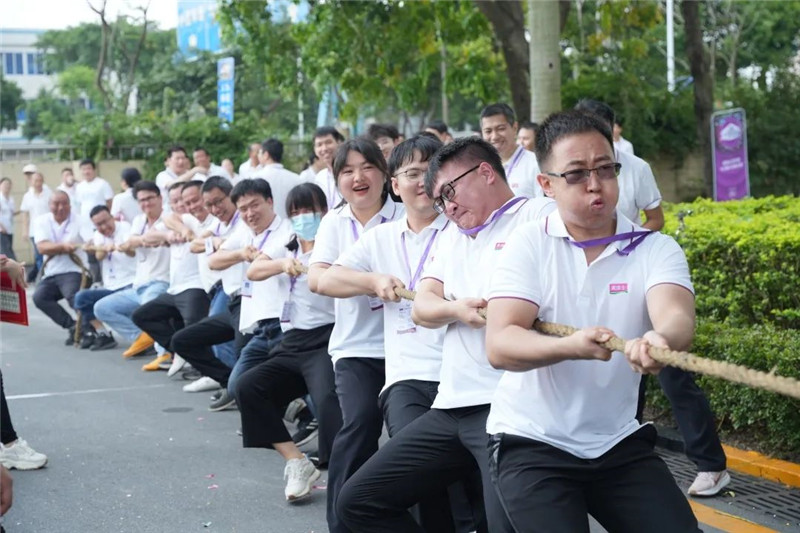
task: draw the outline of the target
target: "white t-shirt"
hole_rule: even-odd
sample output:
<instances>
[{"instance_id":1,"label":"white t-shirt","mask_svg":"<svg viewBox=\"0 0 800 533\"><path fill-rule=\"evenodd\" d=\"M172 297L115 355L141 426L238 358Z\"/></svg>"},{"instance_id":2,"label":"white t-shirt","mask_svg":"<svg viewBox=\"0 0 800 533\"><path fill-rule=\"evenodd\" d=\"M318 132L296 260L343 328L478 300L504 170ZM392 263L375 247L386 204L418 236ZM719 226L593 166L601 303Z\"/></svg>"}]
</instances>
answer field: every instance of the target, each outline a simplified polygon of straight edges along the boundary
<instances>
[{"instance_id":1,"label":"white t-shirt","mask_svg":"<svg viewBox=\"0 0 800 533\"><path fill-rule=\"evenodd\" d=\"M617 208L629 220L640 223L640 211L653 209L659 206L661 202L661 195L656 183L653 173L649 164L637 156L624 152L616 152L617 161L622 165L618 178L619 194Z\"/></svg>"},{"instance_id":2,"label":"white t-shirt","mask_svg":"<svg viewBox=\"0 0 800 533\"><path fill-rule=\"evenodd\" d=\"M112 205L110 211L111 215L115 218L126 221L129 223L133 221L134 218L142 213L142 211L136 199L134 198L132 188L115 195L112 201Z\"/></svg>"},{"instance_id":3,"label":"white t-shirt","mask_svg":"<svg viewBox=\"0 0 800 533\"><path fill-rule=\"evenodd\" d=\"M0 193L0 223L7 233L13 234L14 230L14 222L13 215L16 210L15 201L12 196L6 197Z\"/></svg>"},{"instance_id":4,"label":"white t-shirt","mask_svg":"<svg viewBox=\"0 0 800 533\"><path fill-rule=\"evenodd\" d=\"M248 159L239 166L238 173L241 179L249 179L253 177L257 171L262 168L260 164L253 166L250 160Z\"/></svg>"},{"instance_id":5,"label":"white t-shirt","mask_svg":"<svg viewBox=\"0 0 800 533\"><path fill-rule=\"evenodd\" d=\"M202 223L192 215L187 213L182 215L182 221L193 233L197 238L208 232L214 233L220 231L222 225L221 221L209 213ZM207 293L220 278L220 272L211 270L208 266L208 257L211 253L202 252L203 253L193 254L196 258L202 287ZM211 249L207 247L207 252Z\"/></svg>"},{"instance_id":6,"label":"white t-shirt","mask_svg":"<svg viewBox=\"0 0 800 533\"><path fill-rule=\"evenodd\" d=\"M54 243L73 243L78 244L83 242L80 233L79 217L71 213L60 225L56 222L54 217L50 212L37 217L34 222L32 236L36 244L46 241ZM49 261L44 269L43 279L60 274L71 272L81 273L81 269L70 258L68 254L57 254ZM88 259L84 250L80 249L75 249L75 254L83 261L84 265L88 265ZM48 261L49 256L44 254L44 260Z\"/></svg>"},{"instance_id":7,"label":"white t-shirt","mask_svg":"<svg viewBox=\"0 0 800 533\"><path fill-rule=\"evenodd\" d=\"M162 204L165 209L165 214L171 212L169 205L169 187L179 176L174 173L170 168L166 168L157 175L155 181L161 192Z\"/></svg>"},{"instance_id":8,"label":"white t-shirt","mask_svg":"<svg viewBox=\"0 0 800 533\"><path fill-rule=\"evenodd\" d=\"M414 291L424 269L436 255L442 231L449 225L446 217L442 214L417 235L410 229L405 216L393 222L381 225L368 232L337 259L336 264L360 271L393 275L403 281L407 288ZM412 302L403 300L399 302L384 302L384 338L386 362L385 369L386 377L384 391L398 381L415 380L438 382L441 365L441 355L445 328L431 329L415 326L410 318Z\"/></svg>"},{"instance_id":9,"label":"white t-shirt","mask_svg":"<svg viewBox=\"0 0 800 533\"><path fill-rule=\"evenodd\" d=\"M336 207L342 202L342 197L337 187L331 170L324 168L316 176L314 182L322 189L326 196L329 211L333 210Z\"/></svg>"},{"instance_id":10,"label":"white t-shirt","mask_svg":"<svg viewBox=\"0 0 800 533\"><path fill-rule=\"evenodd\" d=\"M49 202L52 192L49 188L44 189L38 196L31 187L24 195L19 209L29 213L29 227L28 229L30 238L34 236L34 223L37 218L43 215L50 213L49 206Z\"/></svg>"},{"instance_id":11,"label":"white t-shirt","mask_svg":"<svg viewBox=\"0 0 800 533\"><path fill-rule=\"evenodd\" d=\"M290 190L301 183L300 177L296 174L286 169L280 164L271 164L261 168L252 178L261 178L268 182L271 188L274 210L281 218L287 219L286 206L286 199Z\"/></svg>"},{"instance_id":12,"label":"white t-shirt","mask_svg":"<svg viewBox=\"0 0 800 533\"><path fill-rule=\"evenodd\" d=\"M282 290L287 296L286 302L290 302L288 315L281 317L281 327L284 332L291 329L308 330L334 323L334 312L335 302L333 298L317 294L310 291L306 274L300 274L293 283L289 276L283 275L278 277ZM312 252L303 253L298 250L295 254L286 249L284 257L297 258L303 265L308 266Z\"/></svg>"},{"instance_id":13,"label":"white t-shirt","mask_svg":"<svg viewBox=\"0 0 800 533\"><path fill-rule=\"evenodd\" d=\"M170 245L170 285L166 293L176 295L190 289L198 289L205 290L201 275L199 266L198 255L191 252L191 243L188 242ZM181 219L186 225L187 217L191 217L200 228L210 225L211 219L215 218L208 214L204 222L205 224L200 223L196 218L189 214L184 214ZM187 224L191 229L191 225Z\"/></svg>"},{"instance_id":14,"label":"white t-shirt","mask_svg":"<svg viewBox=\"0 0 800 533\"><path fill-rule=\"evenodd\" d=\"M538 304L540 320L566 324L580 328L601 325L609 328L621 337L629 339L639 337L652 328L646 304L646 293L653 286L666 283L679 285L693 291L686 259L680 247L672 238L657 232L651 233L628 256L617 253L630 245L632 240L627 239L609 244L599 257L587 266L584 251L570 243L571 238L559 214L554 212L544 220L517 228L502 253L498 267L493 275L489 297L522 299ZM623 354L615 352L610 361L566 361L525 372L505 372L495 394L487 424L489 433L508 433L544 442L581 458L592 459L600 456L641 427L635 418L641 376L632 370ZM618 212L616 234L642 230Z\"/></svg>"},{"instance_id":15,"label":"white t-shirt","mask_svg":"<svg viewBox=\"0 0 800 533\"><path fill-rule=\"evenodd\" d=\"M336 319L329 343L329 350L334 362L344 357L384 358L383 318L382 303L375 302L371 306L368 296L360 296L352 298L335 299L335 315ZM388 198L381 209L364 227L353 216L349 205L345 205L328 213L322 220L315 239L315 245L309 264L321 263L331 265L363 235L369 230L385 222L396 220L404 214L404 207Z\"/></svg>"},{"instance_id":16,"label":"white t-shirt","mask_svg":"<svg viewBox=\"0 0 800 533\"><path fill-rule=\"evenodd\" d=\"M240 214L237 210L227 225L221 221L217 226L211 227L214 234L227 240L234 238L238 240L243 239L252 234L252 232L240 216ZM224 292L231 297L235 292L240 290L242 280L244 276L243 263L238 263L221 271L217 271L222 282ZM239 232L245 234L240 237Z\"/></svg>"},{"instance_id":17,"label":"white t-shirt","mask_svg":"<svg viewBox=\"0 0 800 533\"><path fill-rule=\"evenodd\" d=\"M317 174L313 167L309 166L309 167L303 170L299 175L301 182L315 183Z\"/></svg>"},{"instance_id":18,"label":"white t-shirt","mask_svg":"<svg viewBox=\"0 0 800 533\"><path fill-rule=\"evenodd\" d=\"M537 176L540 172L539 166L534 153L527 150L520 146L518 146L509 160L504 166L508 183L512 190L515 196L522 196L530 198L543 197L544 194L538 182Z\"/></svg>"},{"instance_id":19,"label":"white t-shirt","mask_svg":"<svg viewBox=\"0 0 800 533\"><path fill-rule=\"evenodd\" d=\"M210 177L217 176L226 178L232 181L233 179L229 172L222 167L218 165L211 163L209 169L206 173L199 172L194 175L191 179L191 181L199 180L204 182Z\"/></svg>"},{"instance_id":20,"label":"white t-shirt","mask_svg":"<svg viewBox=\"0 0 800 533\"><path fill-rule=\"evenodd\" d=\"M107 181L98 176L91 181L81 181L76 184L75 198L80 207L81 221L81 233L85 241L91 240L94 230L94 226L90 217L90 213L93 208L99 205L106 205L107 200L112 200L114 196L113 190Z\"/></svg>"},{"instance_id":21,"label":"white t-shirt","mask_svg":"<svg viewBox=\"0 0 800 533\"><path fill-rule=\"evenodd\" d=\"M160 281L169 282L170 278L170 247L166 246L161 246L157 247L140 247L136 249L136 257L137 263L134 281L134 288L156 280ZM146 214L141 214L135 218L131 225L131 235L142 235L148 231L151 227L147 222ZM167 228L160 217L153 226L156 231L167 231Z\"/></svg>"},{"instance_id":22,"label":"white t-shirt","mask_svg":"<svg viewBox=\"0 0 800 533\"><path fill-rule=\"evenodd\" d=\"M490 278L498 263L501 251L513 231L521 224L544 216L555 208L555 202L549 199L541 198L525 200L518 197L507 202L487 219L488 225L473 238L464 234L453 224L443 233L446 237L439 246L438 253L422 276L442 281L444 297L449 300L461 298L485 298L488 294ZM443 346L439 390L432 407L444 409L490 404L494 390L502 372L495 369L488 362L485 346L485 328L475 329L461 322L453 322L447 326ZM502 209L507 209L503 214L498 215Z\"/></svg>"},{"instance_id":23,"label":"white t-shirt","mask_svg":"<svg viewBox=\"0 0 800 533\"><path fill-rule=\"evenodd\" d=\"M71 208L75 213L79 212L79 203L76 195L77 183L73 183L72 187L67 187L63 182L57 186L57 190L64 192L70 197L70 202Z\"/></svg>"},{"instance_id":24,"label":"white t-shirt","mask_svg":"<svg viewBox=\"0 0 800 533\"><path fill-rule=\"evenodd\" d=\"M631 143L623 137L621 135L619 141L614 141L614 147L616 151L625 152L635 156L634 149L632 143Z\"/></svg>"},{"instance_id":25,"label":"white t-shirt","mask_svg":"<svg viewBox=\"0 0 800 533\"><path fill-rule=\"evenodd\" d=\"M279 279L283 274L260 281L251 281L245 278L250 262L241 262L241 269L242 275L241 282L241 304L239 329L243 332L252 332L260 320L275 318L280 318L282 308L288 294L282 289ZM223 243L220 249L229 250L235 250L251 245L270 257L283 257L286 245L291 235L291 228L288 222L276 215L268 228L257 235L245 224L246 231L237 231Z\"/></svg>"},{"instance_id":26,"label":"white t-shirt","mask_svg":"<svg viewBox=\"0 0 800 533\"><path fill-rule=\"evenodd\" d=\"M133 284L136 271L137 259L122 252L115 251L107 254L101 262L103 285L107 290L117 290ZM99 231L95 231L93 237L93 244L98 247L111 244L120 245L129 239L131 232L131 225L124 221L115 221L115 233L110 237L103 236Z\"/></svg>"}]
</instances>

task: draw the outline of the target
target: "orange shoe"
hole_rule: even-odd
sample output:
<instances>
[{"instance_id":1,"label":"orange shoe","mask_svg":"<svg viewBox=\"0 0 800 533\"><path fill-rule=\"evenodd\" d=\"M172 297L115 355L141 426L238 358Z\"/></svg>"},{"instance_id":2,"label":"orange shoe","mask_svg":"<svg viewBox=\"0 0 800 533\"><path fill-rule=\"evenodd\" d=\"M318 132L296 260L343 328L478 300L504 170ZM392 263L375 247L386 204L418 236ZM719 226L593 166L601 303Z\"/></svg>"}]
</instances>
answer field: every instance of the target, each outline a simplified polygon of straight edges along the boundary
<instances>
[{"instance_id":1,"label":"orange shoe","mask_svg":"<svg viewBox=\"0 0 800 533\"><path fill-rule=\"evenodd\" d=\"M145 365L143 365L142 370L145 371L157 371L162 369L161 366L162 363L168 363L172 357L172 353L164 353Z\"/></svg>"},{"instance_id":2,"label":"orange shoe","mask_svg":"<svg viewBox=\"0 0 800 533\"><path fill-rule=\"evenodd\" d=\"M146 332L142 332L128 349L123 354L123 358L129 358L141 354L155 344L155 341Z\"/></svg>"}]
</instances>

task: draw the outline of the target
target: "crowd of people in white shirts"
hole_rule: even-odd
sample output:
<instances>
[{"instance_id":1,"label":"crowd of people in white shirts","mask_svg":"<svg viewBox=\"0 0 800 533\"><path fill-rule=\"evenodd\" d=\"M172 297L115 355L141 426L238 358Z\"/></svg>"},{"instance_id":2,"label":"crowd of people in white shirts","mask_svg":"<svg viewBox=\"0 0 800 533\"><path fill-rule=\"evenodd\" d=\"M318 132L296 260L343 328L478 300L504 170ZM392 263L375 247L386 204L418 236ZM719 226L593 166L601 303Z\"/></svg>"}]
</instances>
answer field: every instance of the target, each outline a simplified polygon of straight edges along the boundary
<instances>
[{"instance_id":1,"label":"crowd of people in white shirts","mask_svg":"<svg viewBox=\"0 0 800 533\"><path fill-rule=\"evenodd\" d=\"M585 99L575 110L557 113L522 134L512 108L505 104L488 105L480 114L481 136L453 139L440 122L404 141L393 126L374 124L365 136L347 140L333 127L318 128L313 139L316 164L299 175L282 167L283 143L273 138L253 146L237 174L213 164L205 150L194 151L192 169L182 147L167 150L164 170L152 181L123 177L140 212L129 220L122 205L114 214L111 188L87 178L76 187L77 214L68 189L51 192L47 212L33 219L31 235L46 264L33 301L81 347L100 351L117 346L114 334L131 343L122 356L156 355L143 369L196 378L183 388L188 392L215 391L209 410L240 409L243 446L275 449L285 460L286 498L290 503L309 496L322 468L328 468L327 517L330 532L469 532L588 531L587 513L611 531L699 531L695 517L663 461L654 453L655 429L641 421L645 375L655 374L673 405L689 456L699 468L690 495L716 495L730 480L707 400L688 373L656 364L648 355L649 345L687 349L694 332L694 294L685 257L675 240L658 232L663 224L660 195L648 163L613 146L614 111L602 103ZM536 318L582 328L567 338L549 338L531 329ZM90 256L100 265L103 287L85 288L79 264ZM614 334L630 339L623 353L612 353L600 344ZM300 423L294 436L286 428L287 406ZM318 440L316 455L300 451L313 434ZM63 298L80 314L78 321L57 302ZM414 301L399 297L400 288L416 292ZM378 446L385 425L390 440Z\"/></svg>"}]
</instances>

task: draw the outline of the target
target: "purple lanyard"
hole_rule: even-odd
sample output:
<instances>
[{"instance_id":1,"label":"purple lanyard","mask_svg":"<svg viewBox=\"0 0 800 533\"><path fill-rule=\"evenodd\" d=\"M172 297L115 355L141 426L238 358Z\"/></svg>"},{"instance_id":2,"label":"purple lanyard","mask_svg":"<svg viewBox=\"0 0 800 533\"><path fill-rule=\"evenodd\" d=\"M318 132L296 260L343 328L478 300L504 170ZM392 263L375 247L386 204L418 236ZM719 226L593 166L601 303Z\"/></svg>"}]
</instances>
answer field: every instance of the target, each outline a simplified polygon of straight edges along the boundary
<instances>
[{"instance_id":1,"label":"purple lanyard","mask_svg":"<svg viewBox=\"0 0 800 533\"><path fill-rule=\"evenodd\" d=\"M476 235L485 228L493 224L494 221L505 213L518 203L522 201L527 201L527 197L516 197L509 201L496 211L489 221L484 224L467 230L459 228L460 232L465 235L472 236Z\"/></svg>"},{"instance_id":2,"label":"purple lanyard","mask_svg":"<svg viewBox=\"0 0 800 533\"><path fill-rule=\"evenodd\" d=\"M410 281L408 285L408 289L413 291L420 276L423 270L425 262L430 252L439 230L438 229L433 232L432 238L430 238L418 264L416 271L412 277L411 266L405 241L405 232L402 233L401 238L401 243L405 261L410 278Z\"/></svg>"},{"instance_id":3,"label":"purple lanyard","mask_svg":"<svg viewBox=\"0 0 800 533\"><path fill-rule=\"evenodd\" d=\"M506 178L510 177L511 174L521 158L524 152L524 148L520 146L517 149L509 166L506 170Z\"/></svg>"},{"instance_id":4,"label":"purple lanyard","mask_svg":"<svg viewBox=\"0 0 800 533\"><path fill-rule=\"evenodd\" d=\"M614 242L629 239L633 241L622 250L617 250L617 253L623 256L629 255L634 249L640 245L647 236L653 233L652 231L631 231L602 238L583 241L574 241L567 239L572 245L585 250L595 246L606 245Z\"/></svg>"},{"instance_id":5,"label":"purple lanyard","mask_svg":"<svg viewBox=\"0 0 800 533\"><path fill-rule=\"evenodd\" d=\"M60 233L60 237L57 233L57 228L54 226L52 221L50 221L50 225L52 233L54 239L57 243L62 241L66 235L68 229L72 218L68 218L61 232Z\"/></svg>"},{"instance_id":6,"label":"purple lanyard","mask_svg":"<svg viewBox=\"0 0 800 533\"><path fill-rule=\"evenodd\" d=\"M148 228L148 223L146 218L145 217L144 225L140 233L140 236L144 235ZM159 217L155 222L153 225L157 224L161 219L161 217Z\"/></svg>"},{"instance_id":7,"label":"purple lanyard","mask_svg":"<svg viewBox=\"0 0 800 533\"><path fill-rule=\"evenodd\" d=\"M290 282L289 295L291 296L295 287L297 280L299 276L295 277L290 277ZM294 250L293 255L293 257L296 261L298 254L298 250ZM298 242L298 246L299 248L299 244Z\"/></svg>"},{"instance_id":8,"label":"purple lanyard","mask_svg":"<svg viewBox=\"0 0 800 533\"><path fill-rule=\"evenodd\" d=\"M265 235L263 239L262 239L260 243L257 247L257 248L260 252L262 248L266 241L270 235L272 231L273 230L267 230Z\"/></svg>"},{"instance_id":9,"label":"purple lanyard","mask_svg":"<svg viewBox=\"0 0 800 533\"><path fill-rule=\"evenodd\" d=\"M358 232L357 226L355 221L354 219L350 219L352 234L353 232L354 241L358 241L360 236ZM385 223L389 219L385 218L387 217L381 216L380 220L379 225Z\"/></svg>"},{"instance_id":10,"label":"purple lanyard","mask_svg":"<svg viewBox=\"0 0 800 533\"><path fill-rule=\"evenodd\" d=\"M236 211L230 222L227 226L226 229L232 228L235 225L239 218L240 212ZM219 236L221 232L221 227L222 221L219 221L216 229L214 233L216 235L214 236Z\"/></svg>"}]
</instances>

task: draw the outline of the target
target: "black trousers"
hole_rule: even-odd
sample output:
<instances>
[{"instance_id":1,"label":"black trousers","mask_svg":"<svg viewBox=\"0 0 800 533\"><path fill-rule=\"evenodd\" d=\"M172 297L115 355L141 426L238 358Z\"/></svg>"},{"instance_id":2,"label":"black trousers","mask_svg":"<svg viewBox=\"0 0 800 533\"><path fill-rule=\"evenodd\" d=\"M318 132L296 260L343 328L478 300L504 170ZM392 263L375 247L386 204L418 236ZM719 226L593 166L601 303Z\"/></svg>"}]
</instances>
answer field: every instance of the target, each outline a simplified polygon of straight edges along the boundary
<instances>
[{"instance_id":1,"label":"black trousers","mask_svg":"<svg viewBox=\"0 0 800 533\"><path fill-rule=\"evenodd\" d=\"M226 388L231 369L214 356L211 346L234 340L234 347L237 357L243 347L252 335L244 335L239 330L239 322L241 298L237 295L229 303L227 311L206 318L175 333L172 338L172 349L191 364L200 373L217 381L222 387Z\"/></svg>"},{"instance_id":2,"label":"black trousers","mask_svg":"<svg viewBox=\"0 0 800 533\"><path fill-rule=\"evenodd\" d=\"M425 531L413 519L407 509L413 505L443 491L456 481L463 479L471 473L477 464L482 473L484 509L476 509L476 515L485 512L486 519L477 524L478 532L509 533L513 531L492 486L489 473L488 436L485 431L489 405L447 409L432 409L412 422L390 440L347 481L338 500L337 511L342 521L352 530L360 533L375 532L420 533Z\"/></svg>"},{"instance_id":3,"label":"black trousers","mask_svg":"<svg viewBox=\"0 0 800 533\"><path fill-rule=\"evenodd\" d=\"M454 531L461 533L467 533L477 530L475 525L483 518L475 516L472 510L472 503L477 502L478 507L482 507L482 487L479 469L476 464L473 473L465 483L459 481L450 486L442 493L430 496L411 509L411 513L424 530L431 533ZM393 437L401 430L415 420L429 411L438 392L438 382L415 380L404 380L394 384L382 393L379 400L389 436Z\"/></svg>"},{"instance_id":4,"label":"black trousers","mask_svg":"<svg viewBox=\"0 0 800 533\"><path fill-rule=\"evenodd\" d=\"M271 448L273 443L289 442L291 438L283 421L283 414L288 404L294 399L310 394L314 403L319 424L318 449L320 462L328 463L334 439L342 425L342 416L335 388L333 367L328 350L328 344L333 324L309 330L291 330L286 332L282 340L271 350L269 359L246 371L235 381L234 392L241 415L244 447Z\"/></svg>"},{"instance_id":5,"label":"black trousers","mask_svg":"<svg viewBox=\"0 0 800 533\"><path fill-rule=\"evenodd\" d=\"M172 338L176 332L207 317L210 303L208 295L201 289L189 289L175 295L164 293L137 308L131 317L134 324L151 336L156 342L166 349L175 352L172 346Z\"/></svg>"},{"instance_id":6,"label":"black trousers","mask_svg":"<svg viewBox=\"0 0 800 533\"><path fill-rule=\"evenodd\" d=\"M36 287L33 297L35 305L49 317L55 323L65 329L72 327L75 323L75 319L57 302L64 298L74 310L74 297L80 289L81 279L81 274L74 272L70 272L46 277L40 280Z\"/></svg>"},{"instance_id":7,"label":"black trousers","mask_svg":"<svg viewBox=\"0 0 800 533\"><path fill-rule=\"evenodd\" d=\"M342 358L337 361L334 368L336 390L344 423L334 440L328 472L327 507L327 520L330 533L344 533L350 531L337 514L338 509L337 500L344 484L378 449L378 441L382 431L383 421L378 404L378 396L385 382L385 359L361 358Z\"/></svg>"},{"instance_id":8,"label":"black trousers","mask_svg":"<svg viewBox=\"0 0 800 533\"><path fill-rule=\"evenodd\" d=\"M0 371L0 442L4 445L17 440L17 435L13 426L8 407L4 390L2 371Z\"/></svg>"},{"instance_id":9,"label":"black trousers","mask_svg":"<svg viewBox=\"0 0 800 533\"><path fill-rule=\"evenodd\" d=\"M493 435L491 459L492 476L502 503L517 533L590 533L587 513L592 515L607 531L618 533L698 533L698 524L688 503L665 464L653 451L657 431L649 424L625 439L599 458L586 460L541 442L507 434Z\"/></svg>"},{"instance_id":10,"label":"black trousers","mask_svg":"<svg viewBox=\"0 0 800 533\"><path fill-rule=\"evenodd\" d=\"M0 253L5 255L12 260L17 260L13 249L13 234L7 233L0 233Z\"/></svg>"}]
</instances>

